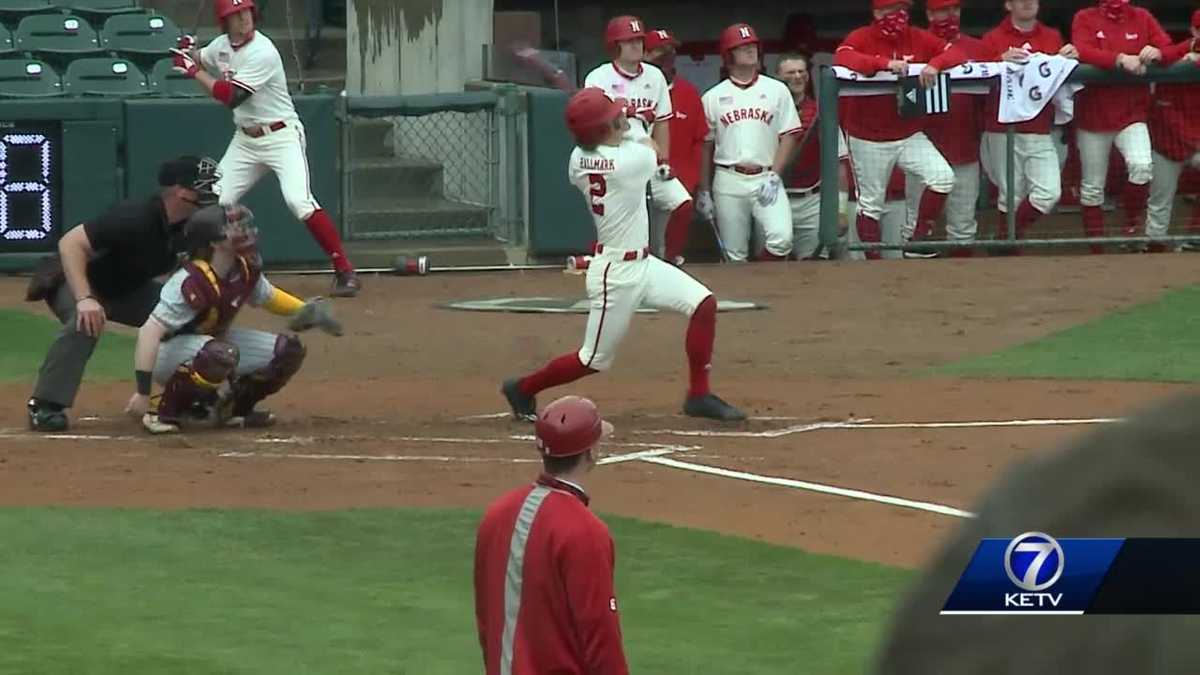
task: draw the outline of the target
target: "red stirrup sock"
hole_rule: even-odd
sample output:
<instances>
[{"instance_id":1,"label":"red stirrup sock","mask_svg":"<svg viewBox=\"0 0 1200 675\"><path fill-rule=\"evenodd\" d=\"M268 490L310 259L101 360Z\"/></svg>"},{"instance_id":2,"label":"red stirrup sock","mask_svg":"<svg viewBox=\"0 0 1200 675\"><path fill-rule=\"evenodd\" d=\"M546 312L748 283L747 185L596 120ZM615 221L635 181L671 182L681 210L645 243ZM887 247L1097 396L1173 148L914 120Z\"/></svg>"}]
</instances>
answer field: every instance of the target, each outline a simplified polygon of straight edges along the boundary
<instances>
[{"instance_id":1,"label":"red stirrup sock","mask_svg":"<svg viewBox=\"0 0 1200 675\"><path fill-rule=\"evenodd\" d=\"M1125 236L1139 236L1144 235L1145 219L1149 190L1149 184L1136 185L1131 183L1127 183L1122 195L1124 208L1126 213L1126 226L1124 232Z\"/></svg>"},{"instance_id":2,"label":"red stirrup sock","mask_svg":"<svg viewBox=\"0 0 1200 675\"><path fill-rule=\"evenodd\" d=\"M709 375L715 338L716 311L717 305L715 297L710 295L700 304L690 318L685 340L685 347L689 365L689 383L688 398L694 398L710 394Z\"/></svg>"},{"instance_id":3,"label":"red stirrup sock","mask_svg":"<svg viewBox=\"0 0 1200 675\"><path fill-rule=\"evenodd\" d=\"M882 233L879 221L860 213L857 217L856 224L857 233L860 241L864 243L877 243L881 242ZM877 250L865 251L865 257L870 260L878 260L882 259L881 251Z\"/></svg>"},{"instance_id":4,"label":"red stirrup sock","mask_svg":"<svg viewBox=\"0 0 1200 675\"><path fill-rule=\"evenodd\" d=\"M527 396L533 396L546 389L575 381L598 371L583 365L580 361L577 352L571 352L560 356L550 361L537 371L521 379L518 384L520 391Z\"/></svg>"},{"instance_id":5,"label":"red stirrup sock","mask_svg":"<svg viewBox=\"0 0 1200 675\"><path fill-rule=\"evenodd\" d=\"M926 188L922 194L918 208L916 228L912 240L921 240L926 239L932 235L935 224L944 210L948 194L936 192Z\"/></svg>"},{"instance_id":6,"label":"red stirrup sock","mask_svg":"<svg viewBox=\"0 0 1200 675\"><path fill-rule=\"evenodd\" d=\"M667 223L664 238L664 255L666 261L671 262L678 256L682 255L687 246L691 222L694 214L693 202L689 200L675 210L671 215Z\"/></svg>"},{"instance_id":7,"label":"red stirrup sock","mask_svg":"<svg viewBox=\"0 0 1200 675\"><path fill-rule=\"evenodd\" d=\"M1088 237L1104 237L1104 215L1100 206L1081 206L1084 234ZM1104 254L1104 246L1099 244L1093 244L1088 246L1092 254Z\"/></svg>"},{"instance_id":8,"label":"red stirrup sock","mask_svg":"<svg viewBox=\"0 0 1200 675\"><path fill-rule=\"evenodd\" d=\"M351 272L355 269L346 257L336 226L323 209L318 209L311 214L305 223L311 235L325 253L329 256L336 271L341 272Z\"/></svg>"}]
</instances>

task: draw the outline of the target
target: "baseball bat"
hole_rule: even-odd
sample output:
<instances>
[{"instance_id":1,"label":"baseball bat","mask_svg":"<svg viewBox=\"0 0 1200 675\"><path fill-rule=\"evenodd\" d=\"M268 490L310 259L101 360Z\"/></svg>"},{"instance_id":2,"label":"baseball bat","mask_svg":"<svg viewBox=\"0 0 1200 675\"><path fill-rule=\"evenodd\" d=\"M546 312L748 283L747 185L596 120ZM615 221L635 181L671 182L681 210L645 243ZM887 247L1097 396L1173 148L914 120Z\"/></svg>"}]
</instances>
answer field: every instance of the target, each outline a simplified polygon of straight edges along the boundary
<instances>
[{"instance_id":1,"label":"baseball bat","mask_svg":"<svg viewBox=\"0 0 1200 675\"><path fill-rule=\"evenodd\" d=\"M197 34L204 12L209 5L209 0L202 0L198 5L197 12L195 17L190 35L194 36Z\"/></svg>"}]
</instances>

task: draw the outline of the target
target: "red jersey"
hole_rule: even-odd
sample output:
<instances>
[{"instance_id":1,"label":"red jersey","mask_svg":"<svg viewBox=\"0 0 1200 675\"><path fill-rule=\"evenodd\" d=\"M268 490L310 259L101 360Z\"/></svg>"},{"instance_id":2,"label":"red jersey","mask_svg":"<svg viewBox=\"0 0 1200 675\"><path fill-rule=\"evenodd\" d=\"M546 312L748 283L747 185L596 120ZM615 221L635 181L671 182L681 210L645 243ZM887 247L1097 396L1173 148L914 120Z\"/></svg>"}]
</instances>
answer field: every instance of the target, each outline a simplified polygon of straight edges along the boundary
<instances>
[{"instance_id":1,"label":"red jersey","mask_svg":"<svg viewBox=\"0 0 1200 675\"><path fill-rule=\"evenodd\" d=\"M490 505L478 529L475 556L475 592L477 624L487 675L505 672L515 675L628 675L628 669L623 652L613 581L616 554L608 528L587 508L588 496L576 486L544 475L534 484L511 491Z\"/></svg>"},{"instance_id":2,"label":"red jersey","mask_svg":"<svg viewBox=\"0 0 1200 675\"><path fill-rule=\"evenodd\" d=\"M701 157L704 140L708 133L708 126L700 95L695 86L687 80L677 76L670 86L670 94L674 115L669 122L670 139L669 162L672 169L689 193L693 193L699 180Z\"/></svg>"},{"instance_id":3,"label":"red jersey","mask_svg":"<svg viewBox=\"0 0 1200 675\"><path fill-rule=\"evenodd\" d=\"M1151 104L1148 123L1154 149L1169 159L1182 162L1200 151L1200 97L1200 84L1160 84L1156 85L1154 98ZM1200 51L1200 42L1189 40L1185 44L1189 50Z\"/></svg>"},{"instance_id":4,"label":"red jersey","mask_svg":"<svg viewBox=\"0 0 1200 675\"><path fill-rule=\"evenodd\" d=\"M925 132L950 165L961 165L974 163L979 160L979 150L983 127L985 95L954 93L952 85L949 112L926 116ZM972 61L989 61L989 54L980 39L961 34L951 44Z\"/></svg>"},{"instance_id":5,"label":"red jersey","mask_svg":"<svg viewBox=\"0 0 1200 675\"><path fill-rule=\"evenodd\" d=\"M911 26L895 40L886 39L875 25L858 28L849 34L835 52L833 65L839 65L869 76L886 69L889 61L907 58L913 63L928 63L941 71L960 64L967 60L962 53L928 31ZM901 119L893 94L874 96L843 96L838 103L842 126L848 135L864 140L879 141L891 141L904 139L922 130L925 121L921 118Z\"/></svg>"},{"instance_id":6,"label":"red jersey","mask_svg":"<svg viewBox=\"0 0 1200 675\"><path fill-rule=\"evenodd\" d=\"M811 97L807 97L796 107L802 130L800 139L796 142L801 144L787 178L786 187L796 189L809 189L821 183L821 172L819 130L815 128L818 110L816 102Z\"/></svg>"},{"instance_id":7,"label":"red jersey","mask_svg":"<svg viewBox=\"0 0 1200 675\"><path fill-rule=\"evenodd\" d=\"M1171 39L1151 13L1141 7L1127 6L1118 21L1110 20L1099 6L1081 9L1075 16L1072 25L1072 41L1079 51L1081 62L1108 70L1115 70L1118 54L1138 55L1145 46L1154 46L1163 51L1163 65L1175 62L1187 51L1172 48ZM1079 129L1096 132L1116 132L1134 123L1147 121L1150 101L1150 84L1127 85L1088 85L1075 95L1075 118Z\"/></svg>"},{"instance_id":8,"label":"red jersey","mask_svg":"<svg viewBox=\"0 0 1200 675\"><path fill-rule=\"evenodd\" d=\"M1029 32L1025 32L1016 27L1009 16L997 27L984 35L982 41L987 54L986 61L999 61L1003 53L1012 47L1022 48L1028 51L1055 55L1065 46L1060 32L1039 22ZM1028 134L1049 134L1053 125L1055 114L1054 105L1047 105L1038 116L1031 120L1014 125L1014 132ZM1002 133L1006 131L1006 126L998 122L1000 97L999 87L995 87L987 98L984 120L986 131Z\"/></svg>"}]
</instances>

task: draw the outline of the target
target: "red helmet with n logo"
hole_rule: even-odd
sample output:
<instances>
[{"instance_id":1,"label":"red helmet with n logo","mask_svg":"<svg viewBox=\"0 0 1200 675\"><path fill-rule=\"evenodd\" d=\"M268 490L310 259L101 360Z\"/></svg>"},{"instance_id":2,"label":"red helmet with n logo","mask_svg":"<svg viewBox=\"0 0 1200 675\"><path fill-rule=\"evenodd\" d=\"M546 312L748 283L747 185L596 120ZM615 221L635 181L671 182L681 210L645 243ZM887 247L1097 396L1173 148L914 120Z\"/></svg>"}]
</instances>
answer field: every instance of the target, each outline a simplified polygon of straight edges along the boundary
<instances>
[{"instance_id":1,"label":"red helmet with n logo","mask_svg":"<svg viewBox=\"0 0 1200 675\"><path fill-rule=\"evenodd\" d=\"M610 51L614 50L618 42L637 39L644 39L646 34L645 25L638 17L629 15L614 17L608 22L605 32L605 46Z\"/></svg>"},{"instance_id":2,"label":"red helmet with n logo","mask_svg":"<svg viewBox=\"0 0 1200 675\"><path fill-rule=\"evenodd\" d=\"M246 9L255 10L257 18L256 6L253 0L215 0L214 6L217 22L222 25L226 17Z\"/></svg>"},{"instance_id":3,"label":"red helmet with n logo","mask_svg":"<svg viewBox=\"0 0 1200 675\"><path fill-rule=\"evenodd\" d=\"M727 60L731 51L738 47L750 44L760 45L759 39L755 31L750 25L743 23L739 23L727 27L722 33L719 42L719 50L722 58Z\"/></svg>"}]
</instances>

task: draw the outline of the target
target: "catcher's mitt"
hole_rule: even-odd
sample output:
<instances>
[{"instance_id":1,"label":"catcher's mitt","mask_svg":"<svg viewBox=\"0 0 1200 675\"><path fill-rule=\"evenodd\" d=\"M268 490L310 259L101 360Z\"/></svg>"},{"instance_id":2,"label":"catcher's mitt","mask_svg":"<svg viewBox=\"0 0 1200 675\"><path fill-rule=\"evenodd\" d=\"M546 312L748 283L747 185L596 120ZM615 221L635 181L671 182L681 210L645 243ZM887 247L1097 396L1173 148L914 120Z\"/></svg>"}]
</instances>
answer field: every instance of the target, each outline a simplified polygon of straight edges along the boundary
<instances>
[{"instance_id":1,"label":"catcher's mitt","mask_svg":"<svg viewBox=\"0 0 1200 675\"><path fill-rule=\"evenodd\" d=\"M288 325L290 329L297 332L302 332L317 326L326 333L340 337L343 333L343 328L340 322L334 318L331 305L325 298L319 296L307 300L300 310L290 318Z\"/></svg>"}]
</instances>

